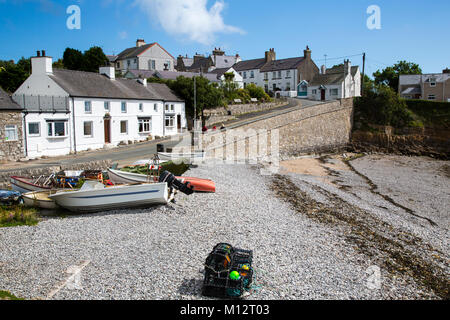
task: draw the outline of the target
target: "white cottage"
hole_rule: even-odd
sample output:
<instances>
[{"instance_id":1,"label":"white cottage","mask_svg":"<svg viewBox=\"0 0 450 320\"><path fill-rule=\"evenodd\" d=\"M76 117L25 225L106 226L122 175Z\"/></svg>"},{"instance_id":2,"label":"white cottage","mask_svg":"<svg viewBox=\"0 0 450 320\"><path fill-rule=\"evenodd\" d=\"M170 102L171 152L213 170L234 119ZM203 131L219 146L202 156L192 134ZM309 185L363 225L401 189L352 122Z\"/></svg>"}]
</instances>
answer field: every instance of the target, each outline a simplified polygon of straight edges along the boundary
<instances>
[{"instance_id":1,"label":"white cottage","mask_svg":"<svg viewBox=\"0 0 450 320\"><path fill-rule=\"evenodd\" d=\"M358 66L351 66L350 60L346 60L344 64L328 69L322 68L321 74L317 74L309 83L303 83L302 92L304 91L305 85L307 85L307 98L314 100L319 100L324 101L361 96L361 74Z\"/></svg>"},{"instance_id":2,"label":"white cottage","mask_svg":"<svg viewBox=\"0 0 450 320\"><path fill-rule=\"evenodd\" d=\"M166 85L149 83L145 80L116 79L114 67L101 67L99 73L95 73L58 69L52 70L52 57L38 56L32 58L32 75L14 92L13 99L24 108L24 138L26 155L31 158L42 156L64 155L90 149L97 149L124 143L147 140L156 136L168 136L177 134L186 128L185 103L172 92Z\"/></svg>"}]
</instances>

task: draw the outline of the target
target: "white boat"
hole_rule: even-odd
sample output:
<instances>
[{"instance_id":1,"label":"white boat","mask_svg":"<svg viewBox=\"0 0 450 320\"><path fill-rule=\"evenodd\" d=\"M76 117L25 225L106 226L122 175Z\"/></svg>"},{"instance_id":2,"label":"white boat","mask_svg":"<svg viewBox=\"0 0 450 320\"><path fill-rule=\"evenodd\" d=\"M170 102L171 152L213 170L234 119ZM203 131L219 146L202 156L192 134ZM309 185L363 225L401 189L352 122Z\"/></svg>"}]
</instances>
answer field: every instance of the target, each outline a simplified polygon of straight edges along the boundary
<instances>
[{"instance_id":1,"label":"white boat","mask_svg":"<svg viewBox=\"0 0 450 320\"><path fill-rule=\"evenodd\" d=\"M49 190L45 191L38 191L30 192L22 194L23 201L25 206L30 207L53 210L59 208L55 201L49 198L49 195L53 193L53 194L56 193L56 190Z\"/></svg>"},{"instance_id":2,"label":"white boat","mask_svg":"<svg viewBox=\"0 0 450 320\"><path fill-rule=\"evenodd\" d=\"M142 183L152 183L152 178L143 174L133 173L109 168L107 169L109 178L114 184L119 184ZM176 176L175 178L179 180L183 183L188 182L192 185L195 191L202 192L215 192L215 183L208 179L204 179L192 177Z\"/></svg>"},{"instance_id":3,"label":"white boat","mask_svg":"<svg viewBox=\"0 0 450 320\"><path fill-rule=\"evenodd\" d=\"M205 152L201 151L197 151L199 152L183 153L176 153L158 152L158 155L161 160L168 160L166 161L175 160L182 160L182 159L190 161L199 161L205 159Z\"/></svg>"},{"instance_id":4,"label":"white boat","mask_svg":"<svg viewBox=\"0 0 450 320\"><path fill-rule=\"evenodd\" d=\"M21 193L26 193L34 191L43 191L50 190L52 187L48 184L49 180L45 181L46 180L40 178L36 180L31 179L25 177L11 176L10 181L12 189Z\"/></svg>"},{"instance_id":5,"label":"white boat","mask_svg":"<svg viewBox=\"0 0 450 320\"><path fill-rule=\"evenodd\" d=\"M167 183L151 183L106 187L100 182L87 180L79 191L59 192L48 197L54 200L60 206L74 212L94 212L120 208L127 208L161 204L167 204L169 200L169 192Z\"/></svg>"},{"instance_id":6,"label":"white boat","mask_svg":"<svg viewBox=\"0 0 450 320\"><path fill-rule=\"evenodd\" d=\"M155 161L153 160L138 160L131 165L136 166L140 166L149 165L147 164L153 165ZM168 162L168 160L159 160L158 159L157 164L160 165L163 163Z\"/></svg>"}]
</instances>

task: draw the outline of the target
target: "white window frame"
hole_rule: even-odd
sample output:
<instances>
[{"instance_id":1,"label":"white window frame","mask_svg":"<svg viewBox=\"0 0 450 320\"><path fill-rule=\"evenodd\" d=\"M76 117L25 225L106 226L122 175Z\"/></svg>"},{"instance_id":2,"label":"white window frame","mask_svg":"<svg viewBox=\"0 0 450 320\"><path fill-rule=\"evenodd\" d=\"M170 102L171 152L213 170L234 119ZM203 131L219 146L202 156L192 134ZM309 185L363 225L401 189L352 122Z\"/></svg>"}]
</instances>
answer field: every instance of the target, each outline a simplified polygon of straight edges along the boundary
<instances>
[{"instance_id":1,"label":"white window frame","mask_svg":"<svg viewBox=\"0 0 450 320\"><path fill-rule=\"evenodd\" d=\"M127 102L123 101L121 103L121 113L127 113L127 109L128 105L127 107ZM125 110L124 108L125 105Z\"/></svg>"},{"instance_id":2,"label":"white window frame","mask_svg":"<svg viewBox=\"0 0 450 320\"><path fill-rule=\"evenodd\" d=\"M40 122L30 122L27 124L28 136L31 137L39 137L41 134ZM38 126L37 125L38 131L38 133L31 133L30 130L30 125L33 124L37 124Z\"/></svg>"},{"instance_id":3,"label":"white window frame","mask_svg":"<svg viewBox=\"0 0 450 320\"><path fill-rule=\"evenodd\" d=\"M158 112L158 105L156 102L154 105L154 111L157 112Z\"/></svg>"},{"instance_id":4,"label":"white window frame","mask_svg":"<svg viewBox=\"0 0 450 320\"><path fill-rule=\"evenodd\" d=\"M334 89L330 89L330 95L337 96L338 94L338 89L336 88Z\"/></svg>"},{"instance_id":5,"label":"white window frame","mask_svg":"<svg viewBox=\"0 0 450 320\"><path fill-rule=\"evenodd\" d=\"M11 142L18 141L18 132L17 125L5 125L5 141ZM13 133L14 137L11 139L9 138L7 133L11 131L13 131Z\"/></svg>"},{"instance_id":6,"label":"white window frame","mask_svg":"<svg viewBox=\"0 0 450 320\"><path fill-rule=\"evenodd\" d=\"M286 73L286 78L289 78L287 79L291 78L290 71L291 70L287 70Z\"/></svg>"},{"instance_id":7,"label":"white window frame","mask_svg":"<svg viewBox=\"0 0 450 320\"><path fill-rule=\"evenodd\" d=\"M250 71L250 78L254 78L254 71L252 71L254 70Z\"/></svg>"},{"instance_id":8,"label":"white window frame","mask_svg":"<svg viewBox=\"0 0 450 320\"><path fill-rule=\"evenodd\" d=\"M93 121L84 121L83 124L83 136L87 138L92 138L93 136ZM85 128L86 128L85 125L87 124L90 123L90 129L91 133L90 135L86 135Z\"/></svg>"},{"instance_id":9,"label":"white window frame","mask_svg":"<svg viewBox=\"0 0 450 320\"><path fill-rule=\"evenodd\" d=\"M436 100L436 96L434 94L430 94L430 96L429 94L427 99L430 100Z\"/></svg>"},{"instance_id":10,"label":"white window frame","mask_svg":"<svg viewBox=\"0 0 450 320\"><path fill-rule=\"evenodd\" d=\"M86 114L92 114L92 101L85 101L85 105L84 110Z\"/></svg>"},{"instance_id":11,"label":"white window frame","mask_svg":"<svg viewBox=\"0 0 450 320\"><path fill-rule=\"evenodd\" d=\"M144 107L143 103L139 103L139 111L142 112L144 111Z\"/></svg>"},{"instance_id":12,"label":"white window frame","mask_svg":"<svg viewBox=\"0 0 450 320\"><path fill-rule=\"evenodd\" d=\"M164 124L166 128L174 128L175 126L175 116L165 116L165 122ZM169 121L169 125L167 125L167 121Z\"/></svg>"},{"instance_id":13,"label":"white window frame","mask_svg":"<svg viewBox=\"0 0 450 320\"><path fill-rule=\"evenodd\" d=\"M104 104L104 110L108 112L110 112L110 103L109 101L105 101Z\"/></svg>"},{"instance_id":14,"label":"white window frame","mask_svg":"<svg viewBox=\"0 0 450 320\"><path fill-rule=\"evenodd\" d=\"M138 132L141 133L146 134L151 132L151 117L146 117L148 118L138 118ZM148 126L148 130L145 130L145 127ZM142 132L141 129L141 123L142 125Z\"/></svg>"},{"instance_id":15,"label":"white window frame","mask_svg":"<svg viewBox=\"0 0 450 320\"><path fill-rule=\"evenodd\" d=\"M55 139L60 138L67 138L68 136L68 120L48 120L46 121L47 127L47 138ZM55 123L64 123L64 135L60 136L56 136L55 133ZM49 125L51 125L51 134L49 134Z\"/></svg>"}]
</instances>

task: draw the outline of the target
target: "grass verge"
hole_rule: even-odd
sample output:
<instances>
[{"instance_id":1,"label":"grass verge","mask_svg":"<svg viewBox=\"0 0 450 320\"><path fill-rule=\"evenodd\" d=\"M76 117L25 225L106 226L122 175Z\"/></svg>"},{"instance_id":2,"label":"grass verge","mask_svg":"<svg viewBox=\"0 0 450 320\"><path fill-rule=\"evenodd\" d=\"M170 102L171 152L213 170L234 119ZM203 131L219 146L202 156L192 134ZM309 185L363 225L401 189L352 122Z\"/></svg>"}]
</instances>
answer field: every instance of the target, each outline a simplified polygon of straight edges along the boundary
<instances>
[{"instance_id":1,"label":"grass verge","mask_svg":"<svg viewBox=\"0 0 450 320\"><path fill-rule=\"evenodd\" d=\"M37 210L33 208L29 208L22 205L14 205L12 206L0 206L0 227L10 227L28 225L28 226L35 225L39 222L37 215Z\"/></svg>"},{"instance_id":2,"label":"grass verge","mask_svg":"<svg viewBox=\"0 0 450 320\"><path fill-rule=\"evenodd\" d=\"M23 298L19 298L10 293L11 292L0 290L0 300L24 300Z\"/></svg>"}]
</instances>

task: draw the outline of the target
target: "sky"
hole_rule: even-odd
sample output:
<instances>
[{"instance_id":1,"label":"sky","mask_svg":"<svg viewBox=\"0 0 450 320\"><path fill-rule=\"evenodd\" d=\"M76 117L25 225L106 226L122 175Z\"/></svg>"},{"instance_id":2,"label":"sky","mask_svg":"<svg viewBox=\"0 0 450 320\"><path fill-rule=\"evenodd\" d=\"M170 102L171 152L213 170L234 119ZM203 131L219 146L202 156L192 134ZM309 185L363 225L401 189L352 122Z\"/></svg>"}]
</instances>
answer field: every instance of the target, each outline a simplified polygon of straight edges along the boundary
<instances>
[{"instance_id":1,"label":"sky","mask_svg":"<svg viewBox=\"0 0 450 320\"><path fill-rule=\"evenodd\" d=\"M302 0L280 0L276 1L250 0L0 0L0 60L15 60L36 55L36 50L44 50L55 59L61 58L65 49L69 47L84 51L95 45L102 47L106 54L117 54L127 48L135 46L136 39L142 38L148 43L157 42L175 57L179 55L208 54L217 46L231 55L239 54L244 60L264 57L264 52L271 48L275 49L277 58L301 57L307 44L312 52L312 58L319 67L324 63L329 67L343 62L344 58L350 59L353 65L362 65L362 52L366 53L366 75L402 60L418 63L424 73L440 72L450 65L449 17L450 1L446 0L339 0L306 1ZM79 7L79 16L70 7L74 5ZM374 5L378 7L379 11L367 10Z\"/></svg>"}]
</instances>

